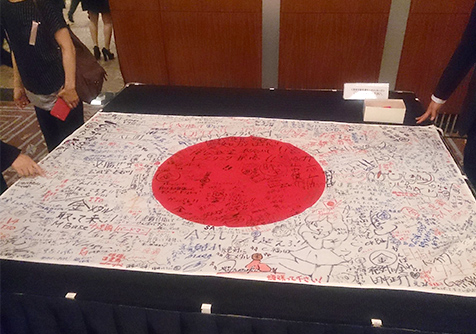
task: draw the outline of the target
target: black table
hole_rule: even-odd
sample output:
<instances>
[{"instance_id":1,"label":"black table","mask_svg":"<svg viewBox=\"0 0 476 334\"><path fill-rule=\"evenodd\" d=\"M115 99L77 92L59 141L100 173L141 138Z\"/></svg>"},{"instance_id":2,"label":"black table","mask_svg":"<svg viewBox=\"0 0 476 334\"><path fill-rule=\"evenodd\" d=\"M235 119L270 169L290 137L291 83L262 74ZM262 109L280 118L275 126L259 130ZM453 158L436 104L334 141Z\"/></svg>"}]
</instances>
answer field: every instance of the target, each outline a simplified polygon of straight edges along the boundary
<instances>
[{"instance_id":1,"label":"black table","mask_svg":"<svg viewBox=\"0 0 476 334\"><path fill-rule=\"evenodd\" d=\"M19 333L22 328L19 324L42 330L47 325L47 333L52 327L69 332L118 332L145 333L166 328L165 333L314 333L326 332L347 333L406 333L407 329L440 332L472 332L476 327L476 298L394 290L341 288L242 280L227 278L163 274L1 260L2 320L5 329L17 325ZM104 107L104 111L188 115L250 116L355 122L362 122L363 101L346 101L342 99L342 91L301 91L213 88L167 87L129 85ZM412 92L392 92L390 97L404 99L407 109L405 125L415 125L415 117L423 113L423 108ZM212 315L199 314L202 303L212 304ZM383 328L372 328L369 321L374 318L383 320ZM74 302L63 297L69 292L78 293ZM238 315L247 317L230 317L226 315Z\"/></svg>"},{"instance_id":2,"label":"black table","mask_svg":"<svg viewBox=\"0 0 476 334\"><path fill-rule=\"evenodd\" d=\"M355 100L343 100L343 91L335 90L277 90L255 89L213 88L158 86L136 85L132 84L127 86L104 107L103 111L111 111L148 114L211 116L238 116L309 120L336 121L359 123L363 123L363 101ZM413 92L390 92L390 99L403 99L407 109L404 125L416 125L415 117L419 116L425 111Z\"/></svg>"}]
</instances>

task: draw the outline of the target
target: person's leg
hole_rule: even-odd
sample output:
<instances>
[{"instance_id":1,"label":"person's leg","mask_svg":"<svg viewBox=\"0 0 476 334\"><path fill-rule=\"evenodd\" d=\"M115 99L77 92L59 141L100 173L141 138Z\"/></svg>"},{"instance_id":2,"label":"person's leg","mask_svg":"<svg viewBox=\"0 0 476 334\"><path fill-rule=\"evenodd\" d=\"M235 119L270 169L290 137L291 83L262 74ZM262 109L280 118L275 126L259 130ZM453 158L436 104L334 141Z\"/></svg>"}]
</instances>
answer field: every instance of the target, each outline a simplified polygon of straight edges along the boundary
<instances>
[{"instance_id":1,"label":"person's leg","mask_svg":"<svg viewBox=\"0 0 476 334\"><path fill-rule=\"evenodd\" d=\"M110 51L110 47L113 27L111 13L109 12L107 13L102 13L102 18L104 25L104 38L105 46L102 50L102 52L106 61L109 59L114 59L114 55L115 54Z\"/></svg>"},{"instance_id":2,"label":"person's leg","mask_svg":"<svg viewBox=\"0 0 476 334\"><path fill-rule=\"evenodd\" d=\"M468 86L468 90L460 112L456 126L460 135L467 135L467 141L465 146L464 155L463 168L468 178L476 189L476 71L474 71L472 75Z\"/></svg>"},{"instance_id":3,"label":"person's leg","mask_svg":"<svg viewBox=\"0 0 476 334\"><path fill-rule=\"evenodd\" d=\"M94 54L97 60L98 58L99 60L100 54L98 43L98 20L99 14L91 11L88 11L89 23L90 32L91 36L94 46Z\"/></svg>"},{"instance_id":4,"label":"person's leg","mask_svg":"<svg viewBox=\"0 0 476 334\"><path fill-rule=\"evenodd\" d=\"M84 124L84 113L83 104L80 100L80 102L76 108L72 110L64 122L60 120L57 120L60 122L61 128L61 134L62 140L63 140L70 135L77 129Z\"/></svg>"},{"instance_id":5,"label":"person's leg","mask_svg":"<svg viewBox=\"0 0 476 334\"><path fill-rule=\"evenodd\" d=\"M35 110L38 122L49 152L50 152L61 142L56 123L56 118L50 115L49 111L40 108L35 106Z\"/></svg>"},{"instance_id":6,"label":"person's leg","mask_svg":"<svg viewBox=\"0 0 476 334\"><path fill-rule=\"evenodd\" d=\"M79 4L80 0L71 0L70 9L69 7L68 16L69 21L74 22L73 18L73 14L74 14Z\"/></svg>"},{"instance_id":7,"label":"person's leg","mask_svg":"<svg viewBox=\"0 0 476 334\"><path fill-rule=\"evenodd\" d=\"M12 67L12 61L10 52L6 51L3 47L4 41L6 41L8 43L6 36L5 30L4 30L3 26L0 25L1 41L1 56L0 65L5 65L9 67Z\"/></svg>"},{"instance_id":8,"label":"person's leg","mask_svg":"<svg viewBox=\"0 0 476 334\"><path fill-rule=\"evenodd\" d=\"M83 105L81 101L76 108L71 111L65 121L62 121L55 117L50 115L49 111L36 107L35 108L36 113L39 125L44 137L47 147L50 152L55 148L67 137L84 123L84 118Z\"/></svg>"},{"instance_id":9,"label":"person's leg","mask_svg":"<svg viewBox=\"0 0 476 334\"><path fill-rule=\"evenodd\" d=\"M105 48L110 51L110 46L112 35L113 26L111 13L107 13L101 13L104 26L104 38Z\"/></svg>"},{"instance_id":10,"label":"person's leg","mask_svg":"<svg viewBox=\"0 0 476 334\"><path fill-rule=\"evenodd\" d=\"M90 32L93 43L96 46L98 46L98 22L99 14L91 11L88 11L89 23Z\"/></svg>"},{"instance_id":11,"label":"person's leg","mask_svg":"<svg viewBox=\"0 0 476 334\"><path fill-rule=\"evenodd\" d=\"M465 146L464 155L464 171L470 181L472 185L476 187L476 121L469 130L467 136L467 141Z\"/></svg>"},{"instance_id":12,"label":"person's leg","mask_svg":"<svg viewBox=\"0 0 476 334\"><path fill-rule=\"evenodd\" d=\"M4 175L0 173L0 194L2 194L8 187L6 182L3 176Z\"/></svg>"},{"instance_id":13,"label":"person's leg","mask_svg":"<svg viewBox=\"0 0 476 334\"><path fill-rule=\"evenodd\" d=\"M0 53L1 51L0 65L5 65L9 67L13 67L12 60L10 52L6 51L5 49L1 48Z\"/></svg>"}]
</instances>

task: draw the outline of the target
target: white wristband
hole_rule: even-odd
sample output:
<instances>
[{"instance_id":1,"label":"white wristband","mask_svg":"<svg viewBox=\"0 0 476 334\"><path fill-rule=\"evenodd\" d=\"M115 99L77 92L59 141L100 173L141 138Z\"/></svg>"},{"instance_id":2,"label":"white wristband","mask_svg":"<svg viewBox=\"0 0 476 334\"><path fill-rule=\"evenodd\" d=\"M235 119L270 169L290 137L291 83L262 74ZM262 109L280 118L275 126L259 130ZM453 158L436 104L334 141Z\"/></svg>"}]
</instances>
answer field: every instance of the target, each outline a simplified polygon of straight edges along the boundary
<instances>
[{"instance_id":1,"label":"white wristband","mask_svg":"<svg viewBox=\"0 0 476 334\"><path fill-rule=\"evenodd\" d=\"M431 100L435 102L436 103L440 104L444 104L446 101L447 100L443 100L439 98L434 95L432 95L431 98Z\"/></svg>"}]
</instances>

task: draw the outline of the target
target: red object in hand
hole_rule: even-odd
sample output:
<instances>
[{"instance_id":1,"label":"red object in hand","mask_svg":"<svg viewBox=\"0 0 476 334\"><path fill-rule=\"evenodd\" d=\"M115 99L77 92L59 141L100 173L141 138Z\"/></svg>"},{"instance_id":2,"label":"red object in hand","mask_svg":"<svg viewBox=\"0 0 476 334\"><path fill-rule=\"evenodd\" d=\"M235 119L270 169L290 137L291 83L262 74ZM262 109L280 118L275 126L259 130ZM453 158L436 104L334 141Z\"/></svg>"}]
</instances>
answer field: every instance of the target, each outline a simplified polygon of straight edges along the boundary
<instances>
[{"instance_id":1,"label":"red object in hand","mask_svg":"<svg viewBox=\"0 0 476 334\"><path fill-rule=\"evenodd\" d=\"M53 108L50 112L51 115L63 121L65 121L71 110L64 100L62 98L58 97L56 102Z\"/></svg>"}]
</instances>

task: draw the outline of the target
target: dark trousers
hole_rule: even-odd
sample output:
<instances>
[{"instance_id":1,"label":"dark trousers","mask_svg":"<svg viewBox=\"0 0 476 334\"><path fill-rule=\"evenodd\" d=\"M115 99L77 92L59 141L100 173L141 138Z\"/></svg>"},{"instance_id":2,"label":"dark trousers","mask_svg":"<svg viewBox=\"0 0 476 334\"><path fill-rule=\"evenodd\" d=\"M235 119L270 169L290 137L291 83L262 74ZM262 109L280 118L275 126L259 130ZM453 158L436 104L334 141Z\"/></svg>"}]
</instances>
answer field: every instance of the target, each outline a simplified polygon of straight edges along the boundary
<instances>
[{"instance_id":1,"label":"dark trousers","mask_svg":"<svg viewBox=\"0 0 476 334\"><path fill-rule=\"evenodd\" d=\"M464 152L464 171L470 181L472 185L476 187L476 122L473 122L472 126L469 130L467 134L467 140Z\"/></svg>"},{"instance_id":2,"label":"dark trousers","mask_svg":"<svg viewBox=\"0 0 476 334\"><path fill-rule=\"evenodd\" d=\"M1 194L8 188L7 185L7 184L3 176L4 175L0 173L0 194Z\"/></svg>"},{"instance_id":3,"label":"dark trousers","mask_svg":"<svg viewBox=\"0 0 476 334\"><path fill-rule=\"evenodd\" d=\"M0 53L1 51L0 65L5 65L9 67L12 67L12 60L10 52L9 52L3 48L3 44L6 39L6 34L4 29L3 26L0 25L0 34L1 38Z\"/></svg>"},{"instance_id":4,"label":"dark trousers","mask_svg":"<svg viewBox=\"0 0 476 334\"><path fill-rule=\"evenodd\" d=\"M65 121L63 121L53 116L51 116L49 111L39 108L35 106L36 116L47 145L48 151L52 151L57 146L67 137L84 123L84 117L83 104L81 101L76 108L71 111Z\"/></svg>"}]
</instances>

